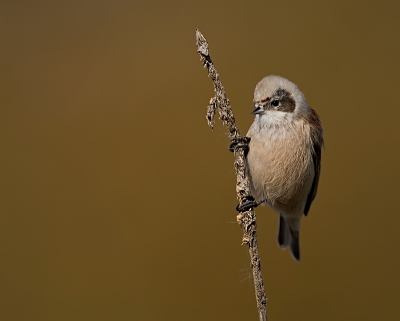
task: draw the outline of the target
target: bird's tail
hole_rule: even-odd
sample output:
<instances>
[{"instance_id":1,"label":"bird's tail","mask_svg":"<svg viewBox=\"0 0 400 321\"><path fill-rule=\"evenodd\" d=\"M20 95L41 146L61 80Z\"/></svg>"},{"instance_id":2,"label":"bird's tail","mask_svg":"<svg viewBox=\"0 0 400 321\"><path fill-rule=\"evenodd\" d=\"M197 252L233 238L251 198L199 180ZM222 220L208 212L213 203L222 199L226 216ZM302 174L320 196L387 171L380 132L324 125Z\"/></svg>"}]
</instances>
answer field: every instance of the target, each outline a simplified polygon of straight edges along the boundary
<instances>
[{"instance_id":1,"label":"bird's tail","mask_svg":"<svg viewBox=\"0 0 400 321\"><path fill-rule=\"evenodd\" d=\"M283 249L287 248L289 245L290 239L289 230L286 223L284 218L283 217L281 213L279 216L279 223L278 242L279 246Z\"/></svg>"},{"instance_id":2,"label":"bird's tail","mask_svg":"<svg viewBox=\"0 0 400 321\"><path fill-rule=\"evenodd\" d=\"M291 253L294 258L298 261L300 260L299 236L299 226L288 226L288 225L284 217L280 213L279 229L278 236L278 240L279 246L283 249L290 247Z\"/></svg>"}]
</instances>

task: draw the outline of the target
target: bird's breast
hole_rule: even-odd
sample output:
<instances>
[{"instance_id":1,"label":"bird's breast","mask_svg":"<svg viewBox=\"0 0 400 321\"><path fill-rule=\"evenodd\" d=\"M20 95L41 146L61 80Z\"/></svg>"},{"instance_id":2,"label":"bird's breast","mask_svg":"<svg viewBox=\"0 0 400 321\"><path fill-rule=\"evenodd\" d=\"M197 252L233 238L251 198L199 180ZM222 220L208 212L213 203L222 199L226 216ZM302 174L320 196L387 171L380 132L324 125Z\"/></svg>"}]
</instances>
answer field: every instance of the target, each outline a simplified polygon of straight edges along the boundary
<instances>
[{"instance_id":1,"label":"bird's breast","mask_svg":"<svg viewBox=\"0 0 400 321\"><path fill-rule=\"evenodd\" d=\"M275 124L263 126L256 122L251 126L247 135L251 138L247 160L248 171L251 183L252 192L256 195L259 200L266 199L269 204L278 211L291 212L295 212L302 211L308 194L311 188L314 172L311 154L312 150L309 126L302 121L293 121L285 123Z\"/></svg>"}]
</instances>

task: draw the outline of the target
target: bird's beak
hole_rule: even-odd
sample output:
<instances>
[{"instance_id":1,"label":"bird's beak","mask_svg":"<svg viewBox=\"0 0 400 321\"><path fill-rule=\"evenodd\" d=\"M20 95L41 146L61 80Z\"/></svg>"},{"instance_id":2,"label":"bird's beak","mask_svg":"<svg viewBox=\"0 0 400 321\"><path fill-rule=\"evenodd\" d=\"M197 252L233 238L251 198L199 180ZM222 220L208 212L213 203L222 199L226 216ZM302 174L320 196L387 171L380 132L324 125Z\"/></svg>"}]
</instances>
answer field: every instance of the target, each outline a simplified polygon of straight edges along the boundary
<instances>
[{"instance_id":1,"label":"bird's beak","mask_svg":"<svg viewBox=\"0 0 400 321\"><path fill-rule=\"evenodd\" d=\"M263 111L262 107L259 105L255 105L255 108L251 114L261 114Z\"/></svg>"}]
</instances>

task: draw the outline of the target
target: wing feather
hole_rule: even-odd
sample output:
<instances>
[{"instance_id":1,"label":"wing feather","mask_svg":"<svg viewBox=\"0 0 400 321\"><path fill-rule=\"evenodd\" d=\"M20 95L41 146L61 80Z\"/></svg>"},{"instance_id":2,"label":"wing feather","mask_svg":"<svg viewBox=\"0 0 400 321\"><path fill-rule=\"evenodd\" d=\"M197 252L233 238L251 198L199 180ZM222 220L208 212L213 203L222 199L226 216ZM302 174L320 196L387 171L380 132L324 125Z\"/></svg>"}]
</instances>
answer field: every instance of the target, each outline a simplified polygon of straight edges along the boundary
<instances>
[{"instance_id":1,"label":"wing feather","mask_svg":"<svg viewBox=\"0 0 400 321\"><path fill-rule=\"evenodd\" d=\"M312 203L315 198L317 191L319 179L321 166L321 152L324 145L323 136L323 132L322 128L321 123L317 114L312 108L308 118L310 125L310 134L312 142L313 149L312 154L313 163L314 167L314 177L311 189L308 195L306 203L304 210L304 216L308 214L310 207Z\"/></svg>"}]
</instances>

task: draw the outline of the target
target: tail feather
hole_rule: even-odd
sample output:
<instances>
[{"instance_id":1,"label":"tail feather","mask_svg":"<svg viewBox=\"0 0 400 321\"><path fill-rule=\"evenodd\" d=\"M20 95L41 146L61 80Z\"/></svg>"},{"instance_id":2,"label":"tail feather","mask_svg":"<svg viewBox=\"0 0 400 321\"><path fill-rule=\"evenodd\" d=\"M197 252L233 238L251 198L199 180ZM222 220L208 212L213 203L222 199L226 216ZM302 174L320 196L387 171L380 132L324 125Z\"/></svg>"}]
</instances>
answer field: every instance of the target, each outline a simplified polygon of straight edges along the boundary
<instances>
[{"instance_id":1,"label":"tail feather","mask_svg":"<svg viewBox=\"0 0 400 321\"><path fill-rule=\"evenodd\" d=\"M286 223L284 218L283 218L282 214L280 214L279 227L278 238L278 242L279 246L283 249L287 248L289 245L290 237L289 230Z\"/></svg>"},{"instance_id":2,"label":"tail feather","mask_svg":"<svg viewBox=\"0 0 400 321\"><path fill-rule=\"evenodd\" d=\"M299 226L299 222L296 222L296 224L290 224L294 226L289 226L282 214L280 214L279 224L278 241L279 246L283 249L289 247L291 251L292 257L298 261L300 260L299 234L298 230Z\"/></svg>"},{"instance_id":3,"label":"tail feather","mask_svg":"<svg viewBox=\"0 0 400 321\"><path fill-rule=\"evenodd\" d=\"M299 232L297 231L294 232L296 233L291 233L290 238L290 248L292 256L298 261L300 260L300 256L299 237Z\"/></svg>"}]
</instances>

